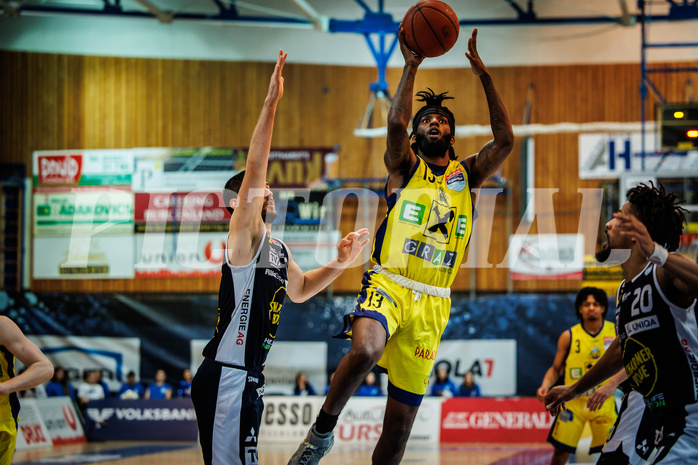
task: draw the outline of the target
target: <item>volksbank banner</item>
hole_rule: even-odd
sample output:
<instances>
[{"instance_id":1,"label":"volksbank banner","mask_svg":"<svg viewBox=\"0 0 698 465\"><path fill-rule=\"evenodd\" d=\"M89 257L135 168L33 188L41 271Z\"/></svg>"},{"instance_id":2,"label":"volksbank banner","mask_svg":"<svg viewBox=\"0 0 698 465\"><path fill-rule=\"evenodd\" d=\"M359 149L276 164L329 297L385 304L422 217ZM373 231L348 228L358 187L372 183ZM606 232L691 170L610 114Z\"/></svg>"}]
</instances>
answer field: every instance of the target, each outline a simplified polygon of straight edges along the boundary
<instances>
[{"instance_id":1,"label":"volksbank banner","mask_svg":"<svg viewBox=\"0 0 698 465\"><path fill-rule=\"evenodd\" d=\"M90 402L86 412L86 428L88 440L93 441L116 440L163 441L196 441L198 437L198 431L195 412L190 398L178 398L166 400L123 400L111 399Z\"/></svg>"}]
</instances>

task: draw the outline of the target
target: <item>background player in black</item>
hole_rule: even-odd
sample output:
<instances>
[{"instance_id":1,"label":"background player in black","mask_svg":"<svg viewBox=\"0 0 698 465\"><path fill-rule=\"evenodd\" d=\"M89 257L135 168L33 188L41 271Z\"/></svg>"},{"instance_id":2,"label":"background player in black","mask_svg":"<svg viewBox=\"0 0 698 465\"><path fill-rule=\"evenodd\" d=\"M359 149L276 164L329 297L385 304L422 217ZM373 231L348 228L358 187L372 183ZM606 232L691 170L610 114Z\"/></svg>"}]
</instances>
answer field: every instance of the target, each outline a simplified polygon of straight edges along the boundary
<instances>
[{"instance_id":1,"label":"background player in black","mask_svg":"<svg viewBox=\"0 0 698 465\"><path fill-rule=\"evenodd\" d=\"M698 328L696 324L696 299L698 295L698 265L678 254L669 252L677 249L685 218L678 197L665 191L662 185L642 185L628 190L628 200L606 225L607 242L603 246L602 262L614 250L630 250L630 256L622 265L625 279L619 291L618 331L619 335L599 361L576 383L570 386L553 388L545 397L546 407L553 415L570 400L625 368L633 388L644 395L646 404L653 409L655 435L645 439L657 447L657 452L651 459L651 463L698 463L698 412L697 405L698 367L695 357ZM651 387L644 386L640 377L634 377L634 358L639 362L652 362L656 373L643 372L643 376L652 374L654 381ZM655 394L655 386L659 386L667 394L660 399ZM641 339L645 346L638 350L636 340Z\"/></svg>"},{"instance_id":2,"label":"background player in black","mask_svg":"<svg viewBox=\"0 0 698 465\"><path fill-rule=\"evenodd\" d=\"M266 182L268 160L277 103L284 93L282 71L287 55L280 51L261 113L252 136L246 162L246 170L228 181L223 197L232 212L226 249L227 259L224 265L219 296L219 319L214 337L204 350L205 359L192 382L192 397L196 411L204 462L229 465L258 463L256 445L261 415L264 380L261 370L274 337L283 296L287 295L295 302L305 301L326 287L357 257L370 240L366 229L350 233L339 242L337 258L320 268L303 273L283 243L270 237L271 224L277 216L271 190Z\"/></svg>"}]
</instances>

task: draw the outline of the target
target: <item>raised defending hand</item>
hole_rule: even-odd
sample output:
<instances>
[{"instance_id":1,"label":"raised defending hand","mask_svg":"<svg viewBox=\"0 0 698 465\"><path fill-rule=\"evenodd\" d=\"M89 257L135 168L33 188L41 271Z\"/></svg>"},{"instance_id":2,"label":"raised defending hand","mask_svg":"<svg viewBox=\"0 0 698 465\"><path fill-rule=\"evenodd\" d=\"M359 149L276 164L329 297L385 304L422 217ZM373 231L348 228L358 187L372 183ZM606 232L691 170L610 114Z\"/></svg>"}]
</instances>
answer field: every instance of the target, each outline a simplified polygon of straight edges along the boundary
<instances>
[{"instance_id":1,"label":"raised defending hand","mask_svg":"<svg viewBox=\"0 0 698 465\"><path fill-rule=\"evenodd\" d=\"M544 401L546 410L550 412L552 416L556 416L560 410L565 410L565 402L573 399L575 396L571 391L570 386L557 386L552 388L551 388L545 396Z\"/></svg>"},{"instance_id":2,"label":"raised defending hand","mask_svg":"<svg viewBox=\"0 0 698 465\"><path fill-rule=\"evenodd\" d=\"M284 89L284 79L282 76L282 70L287 57L287 54L280 50L274 70L272 74L268 91L267 98L275 102L279 100L282 97Z\"/></svg>"},{"instance_id":3,"label":"raised defending hand","mask_svg":"<svg viewBox=\"0 0 698 465\"><path fill-rule=\"evenodd\" d=\"M368 229L364 228L355 232L351 232L341 240L337 246L338 255L337 256L337 260L339 263L349 265L354 262L364 248L370 241Z\"/></svg>"},{"instance_id":4,"label":"raised defending hand","mask_svg":"<svg viewBox=\"0 0 698 465\"><path fill-rule=\"evenodd\" d=\"M641 252L645 257L649 257L654 252L655 244L645 226L641 221L634 216L617 212L612 215L621 223L618 226L621 235L629 236L639 247Z\"/></svg>"},{"instance_id":5,"label":"raised defending hand","mask_svg":"<svg viewBox=\"0 0 698 465\"><path fill-rule=\"evenodd\" d=\"M474 74L481 76L488 74L488 71L481 59L477 51L477 33L478 31L476 27L473 31L471 36L468 40L468 50L465 54L469 61Z\"/></svg>"},{"instance_id":6,"label":"raised defending hand","mask_svg":"<svg viewBox=\"0 0 698 465\"><path fill-rule=\"evenodd\" d=\"M604 402L614 394L615 390L615 385L611 383L606 383L594 392L589 398L586 405L589 411L596 411L602 406Z\"/></svg>"},{"instance_id":7,"label":"raised defending hand","mask_svg":"<svg viewBox=\"0 0 698 465\"><path fill-rule=\"evenodd\" d=\"M398 39L400 47L401 52L407 65L412 64L416 66L420 65L424 59L424 57L417 55L413 51L409 49L405 42L405 33L404 28L402 24L400 24L398 32Z\"/></svg>"}]
</instances>

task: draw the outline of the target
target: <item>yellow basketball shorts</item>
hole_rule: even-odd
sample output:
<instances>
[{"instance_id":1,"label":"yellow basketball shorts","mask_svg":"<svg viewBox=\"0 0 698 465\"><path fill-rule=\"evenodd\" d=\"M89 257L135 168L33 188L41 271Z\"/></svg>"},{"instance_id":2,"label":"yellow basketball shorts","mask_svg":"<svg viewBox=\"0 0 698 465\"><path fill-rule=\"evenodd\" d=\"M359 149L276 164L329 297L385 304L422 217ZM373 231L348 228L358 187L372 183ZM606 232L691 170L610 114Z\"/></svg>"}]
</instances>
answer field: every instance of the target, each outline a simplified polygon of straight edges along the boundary
<instances>
[{"instance_id":1,"label":"yellow basketball shorts","mask_svg":"<svg viewBox=\"0 0 698 465\"><path fill-rule=\"evenodd\" d=\"M593 412L586 409L587 397L581 397L566 403L566 410L559 413L554 420L547 440L556 448L566 452L575 453L577 445L582 434L585 423L589 422L592 435L590 453L597 453L601 451L609 435L611 429L617 417L614 398L607 399L600 409Z\"/></svg>"},{"instance_id":2,"label":"yellow basketball shorts","mask_svg":"<svg viewBox=\"0 0 698 465\"><path fill-rule=\"evenodd\" d=\"M387 339L383 354L378 363L379 368L387 371L389 383L387 395L406 405L419 406L426 390L442 334L448 322L450 311L450 298L438 297L418 293L394 283L387 276L368 270L364 275L362 285L354 311L344 316L344 330L334 337L350 339L352 335L351 327L354 320L360 317L372 318L382 323L386 331Z\"/></svg>"},{"instance_id":3,"label":"yellow basketball shorts","mask_svg":"<svg viewBox=\"0 0 698 465\"><path fill-rule=\"evenodd\" d=\"M14 453L17 436L16 422L11 418L6 421L0 421L0 465L10 465Z\"/></svg>"}]
</instances>

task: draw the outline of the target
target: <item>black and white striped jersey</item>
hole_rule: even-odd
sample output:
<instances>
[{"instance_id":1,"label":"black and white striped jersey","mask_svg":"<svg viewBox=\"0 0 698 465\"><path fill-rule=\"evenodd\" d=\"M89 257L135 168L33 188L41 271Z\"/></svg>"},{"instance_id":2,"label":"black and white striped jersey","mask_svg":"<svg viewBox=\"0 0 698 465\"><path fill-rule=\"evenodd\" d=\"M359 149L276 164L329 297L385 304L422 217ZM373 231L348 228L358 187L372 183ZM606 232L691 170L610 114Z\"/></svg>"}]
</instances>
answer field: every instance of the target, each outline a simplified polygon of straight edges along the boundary
<instances>
[{"instance_id":1,"label":"black and white striped jersey","mask_svg":"<svg viewBox=\"0 0 698 465\"><path fill-rule=\"evenodd\" d=\"M253 260L245 266L233 266L229 264L226 250L221 279L218 302L218 319L214 335L203 351L204 356L226 364L250 368L259 368L263 366L277 332L281 308L285 298L288 275L287 271L289 256L286 245L266 234Z\"/></svg>"},{"instance_id":2,"label":"black and white striped jersey","mask_svg":"<svg viewBox=\"0 0 698 465\"><path fill-rule=\"evenodd\" d=\"M633 388L644 396L646 404L653 409L665 407L676 408L698 401L698 334L696 301L688 308L681 308L671 303L658 284L656 266L650 263L640 274L630 281L622 281L618 293L617 329L621 347L623 360L630 384Z\"/></svg>"}]
</instances>

